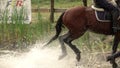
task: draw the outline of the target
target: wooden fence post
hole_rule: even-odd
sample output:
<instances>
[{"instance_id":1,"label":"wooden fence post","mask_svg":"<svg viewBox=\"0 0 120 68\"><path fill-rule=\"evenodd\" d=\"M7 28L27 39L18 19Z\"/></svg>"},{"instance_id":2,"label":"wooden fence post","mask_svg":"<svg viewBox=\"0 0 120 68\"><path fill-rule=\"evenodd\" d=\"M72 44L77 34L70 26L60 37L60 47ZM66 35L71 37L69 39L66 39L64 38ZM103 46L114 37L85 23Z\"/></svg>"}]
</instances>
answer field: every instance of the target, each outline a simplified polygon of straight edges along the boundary
<instances>
[{"instance_id":1,"label":"wooden fence post","mask_svg":"<svg viewBox=\"0 0 120 68\"><path fill-rule=\"evenodd\" d=\"M87 0L83 0L84 7L85 6L87 6Z\"/></svg>"},{"instance_id":2,"label":"wooden fence post","mask_svg":"<svg viewBox=\"0 0 120 68\"><path fill-rule=\"evenodd\" d=\"M54 0L51 0L51 4L50 15L50 21L53 22L54 22Z\"/></svg>"}]
</instances>

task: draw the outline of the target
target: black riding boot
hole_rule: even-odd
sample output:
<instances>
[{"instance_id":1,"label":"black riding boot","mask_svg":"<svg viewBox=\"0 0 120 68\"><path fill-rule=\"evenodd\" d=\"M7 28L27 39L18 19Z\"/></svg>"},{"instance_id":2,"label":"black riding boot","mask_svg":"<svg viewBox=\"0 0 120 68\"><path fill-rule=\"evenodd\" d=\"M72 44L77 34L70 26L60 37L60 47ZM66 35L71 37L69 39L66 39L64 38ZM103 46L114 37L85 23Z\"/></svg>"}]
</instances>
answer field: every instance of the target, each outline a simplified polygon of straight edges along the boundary
<instances>
[{"instance_id":1,"label":"black riding boot","mask_svg":"<svg viewBox=\"0 0 120 68\"><path fill-rule=\"evenodd\" d=\"M115 10L111 12L112 14L112 19L113 27L112 25L113 31L114 33L118 31L119 29L120 31L119 23L118 23L119 11Z\"/></svg>"}]
</instances>

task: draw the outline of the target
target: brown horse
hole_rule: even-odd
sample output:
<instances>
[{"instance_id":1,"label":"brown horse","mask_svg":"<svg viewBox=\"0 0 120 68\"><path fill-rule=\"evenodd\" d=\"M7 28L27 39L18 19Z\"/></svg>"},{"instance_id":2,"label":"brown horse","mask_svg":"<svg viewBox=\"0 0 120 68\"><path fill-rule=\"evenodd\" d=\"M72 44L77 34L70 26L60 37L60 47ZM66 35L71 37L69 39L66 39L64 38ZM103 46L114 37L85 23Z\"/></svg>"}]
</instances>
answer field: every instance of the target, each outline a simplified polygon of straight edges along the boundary
<instances>
[{"instance_id":1,"label":"brown horse","mask_svg":"<svg viewBox=\"0 0 120 68\"><path fill-rule=\"evenodd\" d=\"M72 8L68 10L63 13L62 14L59 18L58 20L55 29L56 27L56 35L44 46L46 46L54 40L58 38L59 37L60 45L61 43L62 55L58 58L61 59L67 55L66 47L65 47L64 43L65 43L73 50L76 55L77 62L78 61L80 61L80 56L81 58L80 53L81 53L79 49L74 45L73 46L72 41L80 37L88 30L89 30L96 33L100 34L109 35L114 35L114 43L112 47L112 54L116 53L118 45L120 41L120 33L119 31L115 33L113 32L112 27L112 22L103 22L97 21L95 14L95 10L91 9L93 8L87 7L76 7ZM61 32L62 31L62 27L63 25L68 28L69 31L65 34L61 36L59 36ZM116 61L115 63L115 58L113 59L108 60L112 63L113 68L116 68L117 66ZM119 21L120 23L120 20Z\"/></svg>"}]
</instances>

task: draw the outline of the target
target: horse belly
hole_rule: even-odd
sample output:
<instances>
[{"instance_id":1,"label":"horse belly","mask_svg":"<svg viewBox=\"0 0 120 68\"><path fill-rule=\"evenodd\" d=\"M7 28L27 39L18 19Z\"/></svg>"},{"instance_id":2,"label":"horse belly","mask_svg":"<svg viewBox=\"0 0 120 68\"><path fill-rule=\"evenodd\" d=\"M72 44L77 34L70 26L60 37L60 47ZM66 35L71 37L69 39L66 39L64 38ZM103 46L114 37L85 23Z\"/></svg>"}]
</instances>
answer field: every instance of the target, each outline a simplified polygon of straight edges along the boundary
<instances>
[{"instance_id":1,"label":"horse belly","mask_svg":"<svg viewBox=\"0 0 120 68\"><path fill-rule=\"evenodd\" d=\"M110 35L112 34L112 28L111 28L109 23L107 23L99 22L99 23L92 25L89 27L89 30L93 32L101 34Z\"/></svg>"}]
</instances>

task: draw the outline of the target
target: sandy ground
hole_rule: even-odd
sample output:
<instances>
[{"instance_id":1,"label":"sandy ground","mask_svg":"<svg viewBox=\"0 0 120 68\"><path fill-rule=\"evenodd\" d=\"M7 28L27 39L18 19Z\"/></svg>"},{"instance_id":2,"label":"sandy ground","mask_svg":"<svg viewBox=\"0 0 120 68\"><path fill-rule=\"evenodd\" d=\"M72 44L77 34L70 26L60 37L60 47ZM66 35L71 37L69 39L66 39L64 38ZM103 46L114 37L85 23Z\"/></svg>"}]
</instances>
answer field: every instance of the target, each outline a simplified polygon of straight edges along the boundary
<instances>
[{"instance_id":1,"label":"sandy ground","mask_svg":"<svg viewBox=\"0 0 120 68\"><path fill-rule=\"evenodd\" d=\"M0 68L112 68L109 62L106 62L106 60L104 56L105 55L103 55L99 53L92 53L86 52L82 53L82 57L80 62L78 64L76 61L74 53L69 49L68 50L68 54L64 59L60 60L58 60L58 58L61 53L60 47L57 47L45 48L43 51L40 46L42 46L42 44L40 43L38 43L34 45L36 47L31 48L29 52L25 53L11 52L7 51L10 53L3 55L1 55L0 58Z\"/></svg>"}]
</instances>

